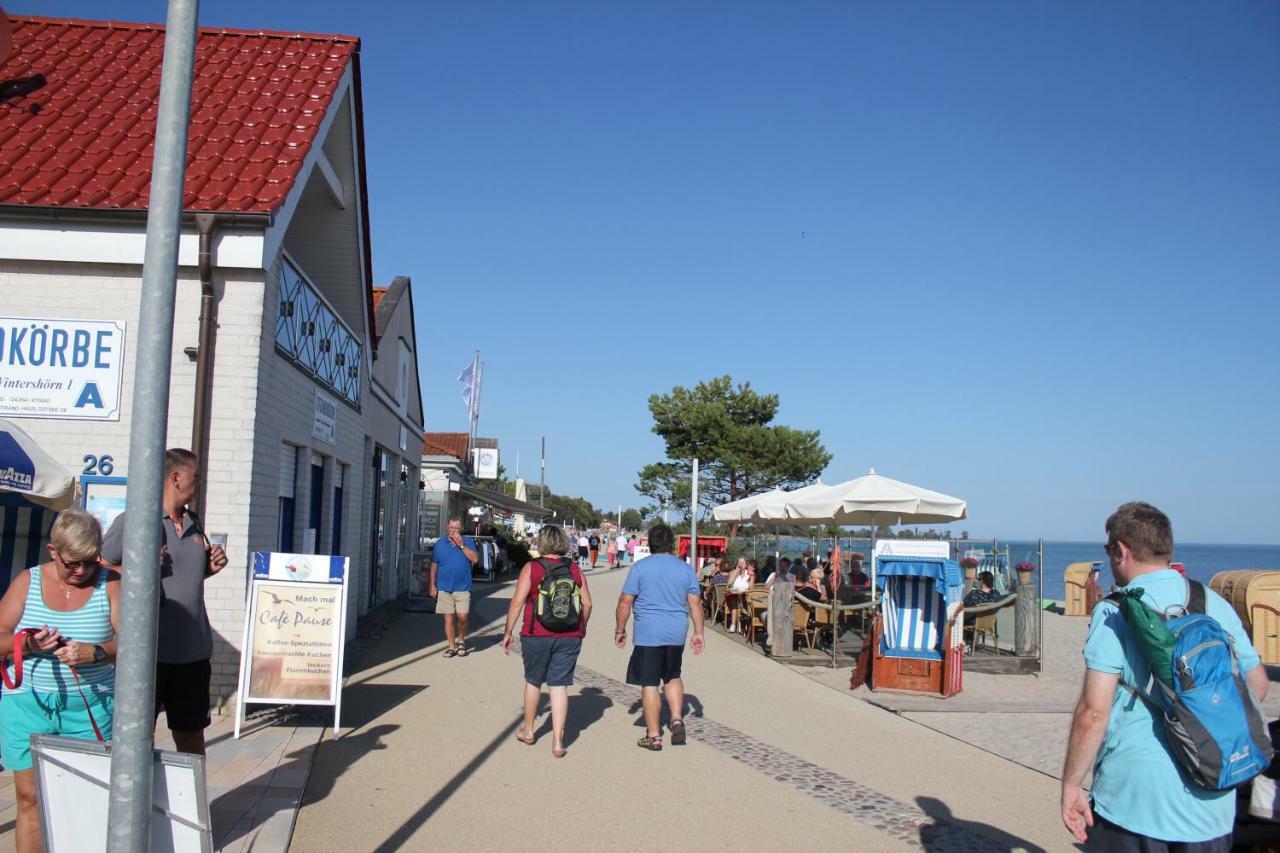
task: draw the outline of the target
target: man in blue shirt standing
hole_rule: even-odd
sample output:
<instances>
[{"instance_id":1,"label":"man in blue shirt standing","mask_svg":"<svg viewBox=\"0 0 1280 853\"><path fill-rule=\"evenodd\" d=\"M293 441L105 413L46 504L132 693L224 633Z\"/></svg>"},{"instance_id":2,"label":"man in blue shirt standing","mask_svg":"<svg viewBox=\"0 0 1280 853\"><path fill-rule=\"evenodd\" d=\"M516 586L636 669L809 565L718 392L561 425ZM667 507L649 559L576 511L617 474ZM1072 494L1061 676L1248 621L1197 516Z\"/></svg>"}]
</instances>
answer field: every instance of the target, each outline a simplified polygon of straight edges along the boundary
<instances>
[{"instance_id":1,"label":"man in blue shirt standing","mask_svg":"<svg viewBox=\"0 0 1280 853\"><path fill-rule=\"evenodd\" d=\"M1086 671L1082 692L1074 713L1062 780L1061 811L1064 824L1085 850L1196 853L1227 853L1230 849L1237 791L1204 789L1187 777L1165 744L1162 725L1154 718L1149 704L1133 692L1146 689L1152 677L1145 658L1116 603L1104 600L1094 609L1084 651ZM1161 614L1188 605L1189 582L1168 566L1173 554L1173 535L1168 517L1150 504L1136 502L1123 505L1106 521L1107 552L1114 577L1121 588L1141 588L1143 602ZM1270 682L1234 609L1216 593L1205 589L1205 611L1231 635L1241 671L1252 693L1262 702ZM1091 767L1093 772L1092 791L1087 795L1082 786Z\"/></svg>"},{"instance_id":2,"label":"man in blue shirt standing","mask_svg":"<svg viewBox=\"0 0 1280 853\"><path fill-rule=\"evenodd\" d=\"M428 595L436 599L436 612L443 615L447 645L443 654L444 658L465 657L469 652L464 642L468 625L470 597L472 585L472 566L479 561L476 543L471 537L462 537L462 520L455 518L448 522L446 537L437 540L433 549Z\"/></svg>"},{"instance_id":3,"label":"man in blue shirt standing","mask_svg":"<svg viewBox=\"0 0 1280 853\"><path fill-rule=\"evenodd\" d=\"M682 657L690 617L694 626L692 648L695 655L700 655L704 647L704 618L697 579L692 567L672 554L675 538L672 528L659 523L648 532L651 555L635 563L628 573L616 609L615 644L621 649L626 647L626 625L633 612L635 624L634 646L627 672L627 683L641 687L646 736L637 741L639 747L655 751L662 750L660 718L662 699L658 689L661 684L670 715L671 744L682 745L687 740L683 719L684 691L681 676Z\"/></svg>"}]
</instances>

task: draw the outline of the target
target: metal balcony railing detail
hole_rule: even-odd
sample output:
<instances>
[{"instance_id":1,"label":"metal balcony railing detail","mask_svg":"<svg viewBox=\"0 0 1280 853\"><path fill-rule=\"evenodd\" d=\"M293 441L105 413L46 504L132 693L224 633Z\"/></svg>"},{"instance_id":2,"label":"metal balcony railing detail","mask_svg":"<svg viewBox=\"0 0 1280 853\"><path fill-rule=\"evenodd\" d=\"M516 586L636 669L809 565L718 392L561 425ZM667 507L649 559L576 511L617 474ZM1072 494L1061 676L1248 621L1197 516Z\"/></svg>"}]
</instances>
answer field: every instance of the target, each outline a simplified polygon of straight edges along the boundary
<instances>
[{"instance_id":1,"label":"metal balcony railing detail","mask_svg":"<svg viewBox=\"0 0 1280 853\"><path fill-rule=\"evenodd\" d=\"M306 279L294 264L286 258L281 264L278 316L275 337L277 349L318 382L356 408L360 405L360 370L362 362L362 346L359 340Z\"/></svg>"}]
</instances>

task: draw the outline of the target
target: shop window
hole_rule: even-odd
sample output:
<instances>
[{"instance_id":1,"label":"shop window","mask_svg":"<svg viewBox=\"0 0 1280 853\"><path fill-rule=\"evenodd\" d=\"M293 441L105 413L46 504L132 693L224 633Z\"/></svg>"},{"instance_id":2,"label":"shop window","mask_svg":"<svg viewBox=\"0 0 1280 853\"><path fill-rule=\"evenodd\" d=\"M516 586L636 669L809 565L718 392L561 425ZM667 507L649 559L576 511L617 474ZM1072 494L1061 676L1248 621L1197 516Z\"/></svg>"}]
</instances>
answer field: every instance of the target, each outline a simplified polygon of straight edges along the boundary
<instances>
[{"instance_id":1,"label":"shop window","mask_svg":"<svg viewBox=\"0 0 1280 853\"><path fill-rule=\"evenodd\" d=\"M346 466L338 465L335 468L333 495L332 522L332 536L331 555L342 555L341 540L343 513L343 494Z\"/></svg>"}]
</instances>

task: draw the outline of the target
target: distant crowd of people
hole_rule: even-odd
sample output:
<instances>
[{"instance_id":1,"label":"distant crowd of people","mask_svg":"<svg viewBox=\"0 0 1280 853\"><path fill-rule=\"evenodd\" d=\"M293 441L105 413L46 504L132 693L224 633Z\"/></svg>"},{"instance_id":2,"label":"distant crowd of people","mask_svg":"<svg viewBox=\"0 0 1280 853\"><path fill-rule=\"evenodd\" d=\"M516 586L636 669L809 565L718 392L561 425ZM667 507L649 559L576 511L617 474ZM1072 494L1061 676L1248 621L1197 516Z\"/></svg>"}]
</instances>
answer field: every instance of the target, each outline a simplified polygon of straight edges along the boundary
<instances>
[{"instance_id":1,"label":"distant crowd of people","mask_svg":"<svg viewBox=\"0 0 1280 853\"><path fill-rule=\"evenodd\" d=\"M621 568L629 558L633 562L636 549L640 543L640 537L621 531L615 535L604 531L581 531L576 537L578 563L584 568L593 569L598 565L602 543L604 546L607 566L612 569Z\"/></svg>"}]
</instances>

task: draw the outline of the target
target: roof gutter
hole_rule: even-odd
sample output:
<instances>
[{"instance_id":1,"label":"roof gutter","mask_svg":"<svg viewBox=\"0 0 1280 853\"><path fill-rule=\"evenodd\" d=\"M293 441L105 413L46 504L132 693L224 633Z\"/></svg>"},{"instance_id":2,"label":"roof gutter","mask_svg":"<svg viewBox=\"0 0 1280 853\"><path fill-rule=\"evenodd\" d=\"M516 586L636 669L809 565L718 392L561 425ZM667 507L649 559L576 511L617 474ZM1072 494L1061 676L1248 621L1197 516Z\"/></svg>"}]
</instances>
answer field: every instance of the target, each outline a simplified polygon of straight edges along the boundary
<instances>
[{"instance_id":1,"label":"roof gutter","mask_svg":"<svg viewBox=\"0 0 1280 853\"><path fill-rule=\"evenodd\" d=\"M71 223L84 222L100 222L108 220L145 223L148 213L147 209L119 208L82 208L59 206L24 205L0 204L0 219L25 219ZM275 213L220 212L212 211L183 211L180 217L182 226L194 226L198 216L214 216L223 227L238 228L266 228L274 223Z\"/></svg>"}]
</instances>

